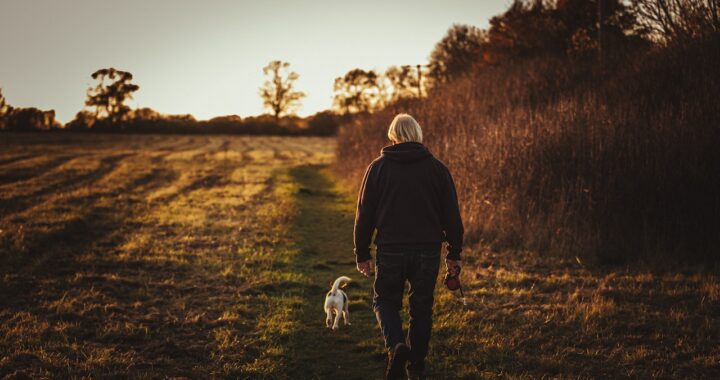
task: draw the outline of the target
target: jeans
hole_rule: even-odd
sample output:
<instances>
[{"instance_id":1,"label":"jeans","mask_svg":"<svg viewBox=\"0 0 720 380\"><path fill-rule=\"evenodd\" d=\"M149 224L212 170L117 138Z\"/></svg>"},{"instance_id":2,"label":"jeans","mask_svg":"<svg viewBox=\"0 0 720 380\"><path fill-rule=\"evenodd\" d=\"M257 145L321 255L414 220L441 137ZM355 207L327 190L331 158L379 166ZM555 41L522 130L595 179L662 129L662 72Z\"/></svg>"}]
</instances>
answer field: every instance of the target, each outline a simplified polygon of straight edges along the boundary
<instances>
[{"instance_id":1,"label":"jeans","mask_svg":"<svg viewBox=\"0 0 720 380\"><path fill-rule=\"evenodd\" d=\"M399 343L404 342L410 347L410 367L421 369L424 367L424 360L427 355L432 326L432 309L434 301L434 293L440 262L440 251L384 252L379 251L376 257L376 268L374 286L373 308L382 331L386 346L389 350ZM409 296L409 308L410 320L407 340L403 338L402 322L400 316L406 279L410 283Z\"/></svg>"}]
</instances>

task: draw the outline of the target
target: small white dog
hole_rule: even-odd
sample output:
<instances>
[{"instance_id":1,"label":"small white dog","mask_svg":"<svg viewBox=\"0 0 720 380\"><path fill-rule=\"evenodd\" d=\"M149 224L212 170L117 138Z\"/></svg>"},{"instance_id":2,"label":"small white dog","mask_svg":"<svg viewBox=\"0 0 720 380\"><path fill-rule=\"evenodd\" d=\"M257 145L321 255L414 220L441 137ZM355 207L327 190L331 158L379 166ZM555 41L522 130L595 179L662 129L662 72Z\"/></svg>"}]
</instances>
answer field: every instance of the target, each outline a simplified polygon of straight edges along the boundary
<instances>
[{"instance_id":1,"label":"small white dog","mask_svg":"<svg viewBox=\"0 0 720 380\"><path fill-rule=\"evenodd\" d=\"M349 304L346 293L340 289L342 283L343 287L348 282L352 280L345 276L339 276L334 282L330 291L327 293L324 304L324 309L326 313L326 325L329 329L332 323L332 329L336 331L339 327L340 316L342 312L345 325L350 325L349 318L349 312L348 308ZM334 321L333 320L333 311L335 312Z\"/></svg>"}]
</instances>

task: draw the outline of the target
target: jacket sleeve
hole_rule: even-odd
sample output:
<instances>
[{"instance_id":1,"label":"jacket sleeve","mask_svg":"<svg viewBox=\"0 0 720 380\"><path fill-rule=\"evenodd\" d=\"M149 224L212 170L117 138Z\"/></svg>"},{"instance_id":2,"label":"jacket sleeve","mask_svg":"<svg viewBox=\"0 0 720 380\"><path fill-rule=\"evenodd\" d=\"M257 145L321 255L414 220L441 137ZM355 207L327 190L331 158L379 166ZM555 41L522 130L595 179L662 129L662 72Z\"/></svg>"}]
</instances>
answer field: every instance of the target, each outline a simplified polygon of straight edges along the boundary
<instances>
[{"instance_id":1,"label":"jacket sleeve","mask_svg":"<svg viewBox=\"0 0 720 380\"><path fill-rule=\"evenodd\" d=\"M444 167L444 187L442 203L442 222L446 240L448 243L446 258L452 260L460 260L460 253L462 248L464 229L459 209L458 200L455 185L452 177L448 169Z\"/></svg>"},{"instance_id":2,"label":"jacket sleeve","mask_svg":"<svg viewBox=\"0 0 720 380\"><path fill-rule=\"evenodd\" d=\"M359 191L356 212L354 228L354 252L356 256L356 262L362 262L371 259L370 250L371 239L375 228L375 216L378 196L376 174L373 168L373 164L370 164L366 171Z\"/></svg>"}]
</instances>

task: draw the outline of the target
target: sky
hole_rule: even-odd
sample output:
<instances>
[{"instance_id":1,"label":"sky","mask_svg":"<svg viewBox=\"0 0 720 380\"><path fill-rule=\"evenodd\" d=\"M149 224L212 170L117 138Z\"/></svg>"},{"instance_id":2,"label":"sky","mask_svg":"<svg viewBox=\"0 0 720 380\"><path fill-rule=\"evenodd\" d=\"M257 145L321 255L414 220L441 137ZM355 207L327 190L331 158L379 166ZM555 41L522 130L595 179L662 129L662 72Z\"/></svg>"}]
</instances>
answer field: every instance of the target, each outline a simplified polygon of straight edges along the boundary
<instances>
[{"instance_id":1,"label":"sky","mask_svg":"<svg viewBox=\"0 0 720 380\"><path fill-rule=\"evenodd\" d=\"M492 16L502 13L512 0L362 0L268 0L250 1L228 0L115 0L0 0L0 87L8 103L16 107L33 107L55 110L58 121L67 122L84 106L87 88L94 84L89 74L100 68L111 67L131 72L140 88L129 103L131 107L149 107L166 114L191 114L199 119L235 114L245 117L265 112L257 91L264 81L262 69L271 60L286 60L300 76L295 86L307 94L297 114L304 116L332 107L332 81L353 68L385 70L390 65L425 64L434 46L454 23L469 24L485 28Z\"/></svg>"}]
</instances>

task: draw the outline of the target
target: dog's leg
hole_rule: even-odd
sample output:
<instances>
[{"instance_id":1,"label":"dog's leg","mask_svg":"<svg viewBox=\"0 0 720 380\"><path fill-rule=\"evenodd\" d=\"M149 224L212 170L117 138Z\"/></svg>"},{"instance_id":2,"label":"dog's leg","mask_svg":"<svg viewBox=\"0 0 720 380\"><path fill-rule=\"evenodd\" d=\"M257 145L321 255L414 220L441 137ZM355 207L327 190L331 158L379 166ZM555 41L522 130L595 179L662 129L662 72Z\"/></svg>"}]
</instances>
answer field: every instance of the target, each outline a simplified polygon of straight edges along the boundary
<instances>
[{"instance_id":1,"label":"dog's leg","mask_svg":"<svg viewBox=\"0 0 720 380\"><path fill-rule=\"evenodd\" d=\"M331 327L332 319L332 312L330 308L327 308L325 309L326 313L326 327L329 328Z\"/></svg>"},{"instance_id":2,"label":"dog's leg","mask_svg":"<svg viewBox=\"0 0 720 380\"><path fill-rule=\"evenodd\" d=\"M349 325L351 324L349 320L349 309L347 301L344 305L343 313L343 317L345 325Z\"/></svg>"},{"instance_id":3,"label":"dog's leg","mask_svg":"<svg viewBox=\"0 0 720 380\"><path fill-rule=\"evenodd\" d=\"M336 313L333 326L332 329L335 330L339 329L339 323L341 315L341 311L336 309L335 311Z\"/></svg>"}]
</instances>

